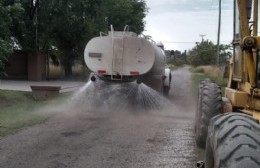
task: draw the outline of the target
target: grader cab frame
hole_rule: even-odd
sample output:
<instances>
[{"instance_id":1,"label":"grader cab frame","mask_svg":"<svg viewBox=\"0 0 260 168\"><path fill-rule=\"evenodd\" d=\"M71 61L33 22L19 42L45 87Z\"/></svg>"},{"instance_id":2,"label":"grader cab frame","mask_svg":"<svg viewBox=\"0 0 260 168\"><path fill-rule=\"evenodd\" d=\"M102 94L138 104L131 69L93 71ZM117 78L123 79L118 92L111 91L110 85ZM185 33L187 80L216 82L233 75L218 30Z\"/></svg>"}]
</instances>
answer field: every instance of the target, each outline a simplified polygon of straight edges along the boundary
<instances>
[{"instance_id":1,"label":"grader cab frame","mask_svg":"<svg viewBox=\"0 0 260 168\"><path fill-rule=\"evenodd\" d=\"M259 0L234 0L234 25L233 56L230 61L230 72L228 85L225 90L225 96L222 98L221 89L216 83L208 79L200 82L199 89L198 103L195 120L195 137L198 147L202 148L206 148L205 163L200 162L199 166L209 168L222 168L241 167L260 168L260 127L259 123L260 117L260 33L260 23L258 15L260 8Z\"/></svg>"},{"instance_id":2,"label":"grader cab frame","mask_svg":"<svg viewBox=\"0 0 260 168\"><path fill-rule=\"evenodd\" d=\"M230 74L228 86L225 91L225 95L231 102L232 106L234 110L238 110L242 112L250 115L259 120L260 120L260 37L258 36L260 32L258 28L258 15L259 5L258 0L253 1L249 0L238 0L234 2L234 38L233 42L234 50L232 59L230 63Z\"/></svg>"}]
</instances>

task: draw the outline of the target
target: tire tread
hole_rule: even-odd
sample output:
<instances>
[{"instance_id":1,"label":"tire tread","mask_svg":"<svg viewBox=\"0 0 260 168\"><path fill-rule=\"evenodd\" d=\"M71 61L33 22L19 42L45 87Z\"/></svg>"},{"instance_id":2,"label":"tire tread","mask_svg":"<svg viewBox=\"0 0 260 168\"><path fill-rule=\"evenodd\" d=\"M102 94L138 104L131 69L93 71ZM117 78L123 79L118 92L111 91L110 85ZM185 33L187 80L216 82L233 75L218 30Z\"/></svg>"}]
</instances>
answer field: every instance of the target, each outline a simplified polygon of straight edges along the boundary
<instances>
[{"instance_id":1,"label":"tire tread","mask_svg":"<svg viewBox=\"0 0 260 168\"><path fill-rule=\"evenodd\" d=\"M211 119L208 131L207 145L206 150L212 151L216 168L242 168L241 165L250 165L250 168L260 168L260 126L254 118L245 114L235 113L230 113L216 116ZM211 162L206 160L206 167L211 167L213 163L208 163ZM210 158L209 156L205 159ZM207 160L212 160L211 158ZM236 164L239 162L241 164Z\"/></svg>"},{"instance_id":2,"label":"tire tread","mask_svg":"<svg viewBox=\"0 0 260 168\"><path fill-rule=\"evenodd\" d=\"M223 109L221 90L219 86L215 83L209 80L205 80L200 83L199 88L199 98L198 107L196 113L196 127L195 125L196 133L196 140L197 146L201 148L205 148L207 134L208 130L209 120L213 117L221 113L222 113Z\"/></svg>"}]
</instances>

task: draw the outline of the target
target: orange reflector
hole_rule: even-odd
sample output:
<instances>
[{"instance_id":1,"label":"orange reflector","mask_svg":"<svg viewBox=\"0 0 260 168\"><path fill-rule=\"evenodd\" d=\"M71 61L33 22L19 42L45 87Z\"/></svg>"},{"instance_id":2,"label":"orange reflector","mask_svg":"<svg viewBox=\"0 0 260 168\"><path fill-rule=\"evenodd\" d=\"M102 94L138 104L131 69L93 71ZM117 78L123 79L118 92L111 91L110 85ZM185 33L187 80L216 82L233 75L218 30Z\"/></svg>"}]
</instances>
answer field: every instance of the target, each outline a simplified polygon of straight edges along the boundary
<instances>
[{"instance_id":1,"label":"orange reflector","mask_svg":"<svg viewBox=\"0 0 260 168\"><path fill-rule=\"evenodd\" d=\"M104 70L98 70L98 74L106 74L106 71Z\"/></svg>"},{"instance_id":2,"label":"orange reflector","mask_svg":"<svg viewBox=\"0 0 260 168\"><path fill-rule=\"evenodd\" d=\"M135 71L131 71L130 74L133 75L139 75L139 72Z\"/></svg>"}]
</instances>

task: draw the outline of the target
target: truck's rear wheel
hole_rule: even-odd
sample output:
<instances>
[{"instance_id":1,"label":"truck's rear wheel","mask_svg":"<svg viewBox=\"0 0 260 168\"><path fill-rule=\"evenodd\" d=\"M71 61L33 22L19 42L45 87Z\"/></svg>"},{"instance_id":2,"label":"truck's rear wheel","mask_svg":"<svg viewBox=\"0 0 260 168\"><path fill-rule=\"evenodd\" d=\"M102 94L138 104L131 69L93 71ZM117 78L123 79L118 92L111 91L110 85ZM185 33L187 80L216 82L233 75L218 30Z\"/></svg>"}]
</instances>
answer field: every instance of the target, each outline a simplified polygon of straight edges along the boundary
<instances>
[{"instance_id":1,"label":"truck's rear wheel","mask_svg":"<svg viewBox=\"0 0 260 168\"><path fill-rule=\"evenodd\" d=\"M170 87L168 86L164 86L163 89L163 95L167 97L168 95L169 97Z\"/></svg>"},{"instance_id":2,"label":"truck's rear wheel","mask_svg":"<svg viewBox=\"0 0 260 168\"><path fill-rule=\"evenodd\" d=\"M197 146L201 148L205 148L207 134L209 122L210 119L216 115L220 114L223 110L222 103L221 90L218 85L210 81L205 81L200 83L199 92L198 104L196 114L195 132L196 136L196 142Z\"/></svg>"},{"instance_id":3,"label":"truck's rear wheel","mask_svg":"<svg viewBox=\"0 0 260 168\"><path fill-rule=\"evenodd\" d=\"M230 114L214 116L211 121L209 127L207 140L206 151L206 158L205 162L206 164L206 168L260 168L260 128L259 121L255 120L250 116L244 114L234 113L228 113Z\"/></svg>"}]
</instances>

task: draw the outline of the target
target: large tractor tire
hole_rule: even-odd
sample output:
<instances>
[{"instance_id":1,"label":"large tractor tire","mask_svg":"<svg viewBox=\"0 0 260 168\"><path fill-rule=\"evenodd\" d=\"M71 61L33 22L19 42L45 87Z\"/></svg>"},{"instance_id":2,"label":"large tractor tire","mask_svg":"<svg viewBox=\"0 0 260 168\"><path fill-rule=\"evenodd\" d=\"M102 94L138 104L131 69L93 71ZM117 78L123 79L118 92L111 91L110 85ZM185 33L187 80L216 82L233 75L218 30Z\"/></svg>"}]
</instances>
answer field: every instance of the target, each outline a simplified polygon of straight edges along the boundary
<instances>
[{"instance_id":1,"label":"large tractor tire","mask_svg":"<svg viewBox=\"0 0 260 168\"><path fill-rule=\"evenodd\" d=\"M206 151L206 157L205 162L206 168L260 168L260 126L258 121L249 116L245 114L235 113L227 113L225 114L219 115L212 118L209 127L207 140Z\"/></svg>"},{"instance_id":2,"label":"large tractor tire","mask_svg":"<svg viewBox=\"0 0 260 168\"><path fill-rule=\"evenodd\" d=\"M209 120L213 117L223 112L223 107L222 102L221 91L220 87L216 84L209 80L207 80L201 82L199 88L199 95L197 108L196 113L195 126L196 142L197 146L201 148L205 148L206 144L206 139L208 130Z\"/></svg>"},{"instance_id":3,"label":"large tractor tire","mask_svg":"<svg viewBox=\"0 0 260 168\"><path fill-rule=\"evenodd\" d=\"M199 123L199 121L198 121L200 117L199 107L201 106L201 92L204 87L206 83L211 83L213 82L209 79L208 79L201 81L199 84L198 91L197 106L195 116L195 128L194 126L195 133L195 135L197 131L197 127Z\"/></svg>"}]
</instances>

